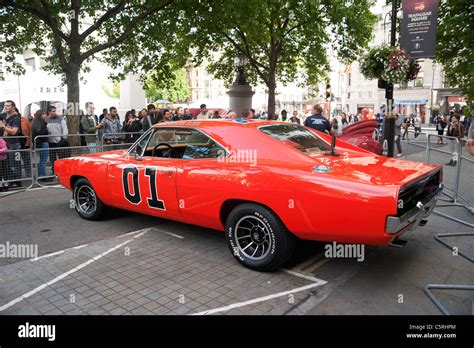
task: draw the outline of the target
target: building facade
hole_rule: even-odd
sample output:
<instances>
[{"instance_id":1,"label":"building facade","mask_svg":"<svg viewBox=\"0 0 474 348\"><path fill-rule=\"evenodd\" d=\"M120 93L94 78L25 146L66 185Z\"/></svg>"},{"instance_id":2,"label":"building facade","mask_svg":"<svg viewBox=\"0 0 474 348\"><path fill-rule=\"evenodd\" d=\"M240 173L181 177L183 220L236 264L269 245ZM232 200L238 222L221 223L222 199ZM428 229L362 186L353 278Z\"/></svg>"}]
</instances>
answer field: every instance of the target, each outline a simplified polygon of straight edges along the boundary
<instances>
[{"instance_id":1,"label":"building facade","mask_svg":"<svg viewBox=\"0 0 474 348\"><path fill-rule=\"evenodd\" d=\"M446 82L442 65L436 63L431 59L418 59L421 69L416 79L404 84L398 84L394 86L394 95L395 111L403 115L408 115L412 113L421 117L424 123L431 123L438 113L446 114L453 108L459 108L465 105L465 101L456 89L449 86ZM377 80L368 80L361 74L358 61L340 69L341 89L341 96L342 110L350 114L361 114L372 115L378 113L381 107L386 105L385 90L377 88ZM378 21L374 27L374 38L370 44L371 47L390 42L390 18L387 14L391 11L391 5L383 6Z\"/></svg>"}]
</instances>

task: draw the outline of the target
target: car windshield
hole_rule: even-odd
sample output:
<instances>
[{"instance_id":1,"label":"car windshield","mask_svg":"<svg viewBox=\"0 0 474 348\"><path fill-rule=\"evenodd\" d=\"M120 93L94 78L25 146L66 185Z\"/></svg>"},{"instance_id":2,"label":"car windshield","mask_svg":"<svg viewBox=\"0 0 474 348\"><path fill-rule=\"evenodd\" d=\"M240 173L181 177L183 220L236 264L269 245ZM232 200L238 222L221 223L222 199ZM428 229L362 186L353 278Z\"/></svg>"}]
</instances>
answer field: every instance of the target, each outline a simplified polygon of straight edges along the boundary
<instances>
[{"instance_id":1,"label":"car windshield","mask_svg":"<svg viewBox=\"0 0 474 348\"><path fill-rule=\"evenodd\" d=\"M276 124L274 125L270 125L259 127L259 130L268 135L283 142L288 145L309 155L322 153L330 150L329 145L324 142L313 133L304 127L296 124Z\"/></svg>"}]
</instances>

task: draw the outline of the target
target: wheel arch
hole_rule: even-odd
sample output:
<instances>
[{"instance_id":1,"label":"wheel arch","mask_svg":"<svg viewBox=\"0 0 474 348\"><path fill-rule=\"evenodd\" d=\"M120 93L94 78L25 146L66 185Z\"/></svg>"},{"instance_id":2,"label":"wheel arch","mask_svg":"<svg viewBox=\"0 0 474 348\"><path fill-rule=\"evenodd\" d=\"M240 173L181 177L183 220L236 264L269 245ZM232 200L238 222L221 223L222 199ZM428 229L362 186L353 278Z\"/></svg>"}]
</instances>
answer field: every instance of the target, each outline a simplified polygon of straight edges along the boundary
<instances>
[{"instance_id":1,"label":"wheel arch","mask_svg":"<svg viewBox=\"0 0 474 348\"><path fill-rule=\"evenodd\" d=\"M243 199L237 199L232 198L225 200L222 204L220 208L219 216L221 224L225 227L227 218L232 210L239 205L249 203L259 205L269 210L278 217L283 224L284 224L288 231L294 235L294 233L289 230L284 222L280 216L269 206L260 202Z\"/></svg>"},{"instance_id":2,"label":"wheel arch","mask_svg":"<svg viewBox=\"0 0 474 348\"><path fill-rule=\"evenodd\" d=\"M80 175L72 175L70 178L70 185L72 186L70 186L72 190L74 190L74 186L77 181L82 178L88 180L90 182L87 178L87 177Z\"/></svg>"}]
</instances>

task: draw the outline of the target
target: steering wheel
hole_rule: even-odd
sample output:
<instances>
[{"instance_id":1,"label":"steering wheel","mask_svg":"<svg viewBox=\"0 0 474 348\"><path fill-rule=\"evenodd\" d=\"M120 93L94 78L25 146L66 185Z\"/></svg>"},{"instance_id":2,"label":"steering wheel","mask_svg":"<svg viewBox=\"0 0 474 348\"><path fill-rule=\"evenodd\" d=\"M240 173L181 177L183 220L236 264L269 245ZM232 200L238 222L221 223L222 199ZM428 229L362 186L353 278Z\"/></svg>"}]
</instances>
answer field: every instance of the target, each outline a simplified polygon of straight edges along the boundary
<instances>
[{"instance_id":1,"label":"steering wheel","mask_svg":"<svg viewBox=\"0 0 474 348\"><path fill-rule=\"evenodd\" d=\"M161 146L162 145L167 146L170 150L168 158L171 158L171 156L173 152L173 150L174 150L172 146L166 143L157 143L159 144L155 145L152 151L152 157L155 157L156 152L157 148Z\"/></svg>"}]
</instances>

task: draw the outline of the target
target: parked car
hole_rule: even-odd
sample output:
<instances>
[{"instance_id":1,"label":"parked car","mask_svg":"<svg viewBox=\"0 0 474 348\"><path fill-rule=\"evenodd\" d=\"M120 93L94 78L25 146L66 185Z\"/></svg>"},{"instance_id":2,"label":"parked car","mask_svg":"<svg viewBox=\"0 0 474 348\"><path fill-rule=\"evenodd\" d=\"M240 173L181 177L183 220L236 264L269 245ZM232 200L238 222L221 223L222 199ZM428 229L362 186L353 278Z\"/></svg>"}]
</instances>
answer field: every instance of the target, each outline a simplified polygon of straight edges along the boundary
<instances>
[{"instance_id":1,"label":"parked car","mask_svg":"<svg viewBox=\"0 0 474 348\"><path fill-rule=\"evenodd\" d=\"M344 128L342 134L338 138L353 145L357 146L369 151L378 155L382 155L382 146L378 140L378 137L374 136L374 132L377 132L376 128L377 124L376 119L370 119L357 122L348 126Z\"/></svg>"},{"instance_id":2,"label":"parked car","mask_svg":"<svg viewBox=\"0 0 474 348\"><path fill-rule=\"evenodd\" d=\"M72 191L77 213L87 220L99 220L108 206L224 231L231 254L245 266L262 271L276 270L292 256L296 239L387 245L400 235L425 223L434 206L442 188L441 166L382 157L341 140L331 147L331 137L299 125L280 122L235 119L237 120L196 120L157 124L145 133L127 150L119 150L59 160L55 162L55 172L61 184Z\"/></svg>"}]
</instances>

